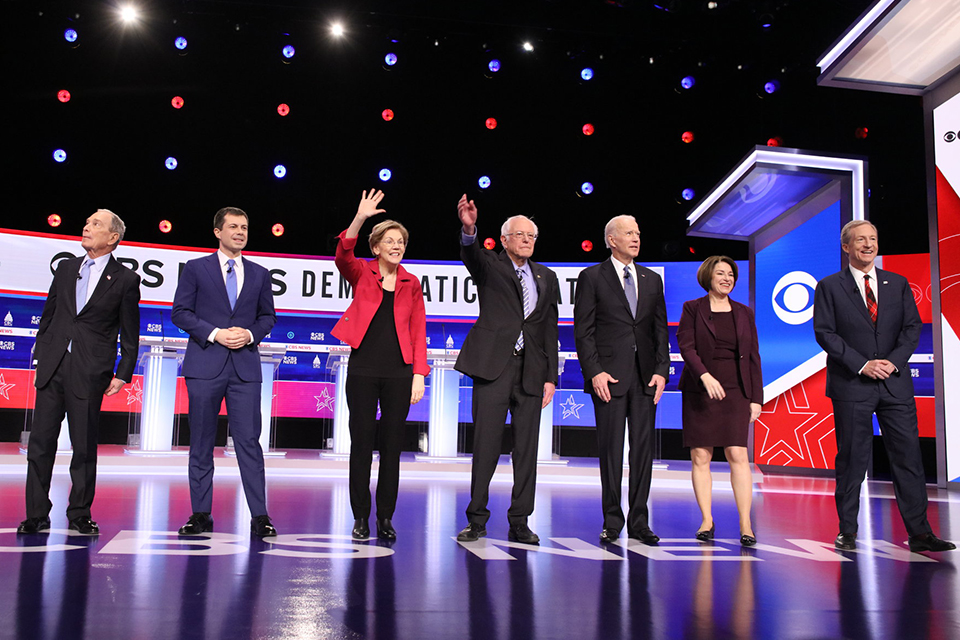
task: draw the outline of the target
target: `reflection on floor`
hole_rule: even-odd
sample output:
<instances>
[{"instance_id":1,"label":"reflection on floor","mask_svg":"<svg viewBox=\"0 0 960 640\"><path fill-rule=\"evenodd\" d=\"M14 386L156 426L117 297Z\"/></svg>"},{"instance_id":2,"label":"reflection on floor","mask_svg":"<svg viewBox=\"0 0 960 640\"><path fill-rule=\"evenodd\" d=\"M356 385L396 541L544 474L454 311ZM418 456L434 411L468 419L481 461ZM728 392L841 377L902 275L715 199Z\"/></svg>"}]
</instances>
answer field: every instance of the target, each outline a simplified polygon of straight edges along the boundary
<instances>
[{"instance_id":1,"label":"reflection on floor","mask_svg":"<svg viewBox=\"0 0 960 640\"><path fill-rule=\"evenodd\" d=\"M64 513L70 478L58 472L53 484L53 529L47 535L17 536L14 529L22 516L24 462L0 464L0 499L4 506L0 545L0 637L33 638L683 638L956 638L960 632L960 553L918 555L906 551L906 535L888 484L871 483L865 488L858 551L840 554L831 547L837 528L830 480L765 476L755 489L754 524L760 543L754 550L739 547L736 510L727 484L718 481L715 492L716 542L704 545L693 538L700 516L688 485L672 480L655 480L651 503L653 528L663 539L655 548L622 538L616 546L600 547L600 492L594 478L565 482L552 475L538 486L537 507L529 525L544 540L540 548L506 542L510 482L494 482L488 539L460 545L453 538L464 523L470 483L459 476L415 474L403 479L395 522L399 540L392 545L350 542L351 517L346 479L338 473L284 474L268 471L268 505L281 536L263 541L249 536L249 519L238 477L224 472L215 480L214 535L180 540L174 533L191 512L185 472L130 473L136 469L102 466L94 512L103 533L95 538L68 535ZM960 498L931 488L929 519L942 537L960 536Z\"/></svg>"}]
</instances>

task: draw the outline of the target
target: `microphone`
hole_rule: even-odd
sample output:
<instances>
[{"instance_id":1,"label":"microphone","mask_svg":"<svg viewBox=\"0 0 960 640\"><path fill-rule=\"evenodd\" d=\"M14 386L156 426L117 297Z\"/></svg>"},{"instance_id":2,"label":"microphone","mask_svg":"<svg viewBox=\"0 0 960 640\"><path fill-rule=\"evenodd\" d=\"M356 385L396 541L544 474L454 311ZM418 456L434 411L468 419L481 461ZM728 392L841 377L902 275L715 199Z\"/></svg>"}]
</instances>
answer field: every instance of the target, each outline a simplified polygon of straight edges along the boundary
<instances>
[{"instance_id":1,"label":"microphone","mask_svg":"<svg viewBox=\"0 0 960 640\"><path fill-rule=\"evenodd\" d=\"M82 280L82 276L78 273L77 278L78 281Z\"/></svg>"},{"instance_id":2,"label":"microphone","mask_svg":"<svg viewBox=\"0 0 960 640\"><path fill-rule=\"evenodd\" d=\"M229 274L233 272L233 266L228 266L228 268L226 272L227 273Z\"/></svg>"}]
</instances>

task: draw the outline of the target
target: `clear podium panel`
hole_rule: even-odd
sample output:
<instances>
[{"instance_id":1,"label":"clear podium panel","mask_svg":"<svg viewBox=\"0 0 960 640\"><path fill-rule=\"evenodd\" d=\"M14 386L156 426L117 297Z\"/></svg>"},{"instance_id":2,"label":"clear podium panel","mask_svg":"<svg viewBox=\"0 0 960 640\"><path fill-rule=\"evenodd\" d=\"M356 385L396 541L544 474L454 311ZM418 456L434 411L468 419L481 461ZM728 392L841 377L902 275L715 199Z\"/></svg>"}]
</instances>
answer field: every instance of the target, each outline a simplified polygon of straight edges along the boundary
<instances>
[{"instance_id":1,"label":"clear podium panel","mask_svg":"<svg viewBox=\"0 0 960 640\"><path fill-rule=\"evenodd\" d=\"M142 407L139 422L139 434L131 433L128 439L131 445L124 452L131 455L185 455L187 451L177 451L173 449L174 428L176 421L176 400L178 371L186 348L186 341L182 339L141 338L139 345L148 347L140 357L139 364L142 371L143 381Z\"/></svg>"}]
</instances>

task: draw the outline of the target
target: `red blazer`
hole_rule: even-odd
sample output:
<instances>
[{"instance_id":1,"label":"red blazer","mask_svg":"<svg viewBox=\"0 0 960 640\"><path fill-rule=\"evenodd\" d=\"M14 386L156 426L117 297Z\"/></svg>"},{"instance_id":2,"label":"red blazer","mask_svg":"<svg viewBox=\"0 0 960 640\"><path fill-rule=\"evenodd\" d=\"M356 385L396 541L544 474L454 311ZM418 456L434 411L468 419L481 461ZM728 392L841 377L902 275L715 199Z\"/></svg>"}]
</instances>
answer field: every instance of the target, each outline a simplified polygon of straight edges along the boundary
<instances>
[{"instance_id":1,"label":"red blazer","mask_svg":"<svg viewBox=\"0 0 960 640\"><path fill-rule=\"evenodd\" d=\"M715 328L711 316L709 296L684 302L677 335L680 351L685 365L679 380L678 387L681 391L705 392L700 377L708 370L704 363L712 361L716 341ZM730 302L737 332L738 365L745 395L751 403L763 404L763 387L757 333L753 312L750 308L731 299Z\"/></svg>"},{"instance_id":2,"label":"red blazer","mask_svg":"<svg viewBox=\"0 0 960 640\"><path fill-rule=\"evenodd\" d=\"M358 238L345 238L345 231L338 236L339 240L336 250L335 263L339 271L354 289L354 300L332 330L333 335L355 349L360 345L371 322L383 299L382 278L380 274L377 260L365 260L354 257L354 249ZM405 362L413 365L414 374L429 375L431 369L427 363L425 310L420 280L398 265L394 310L396 329L402 355Z\"/></svg>"}]
</instances>

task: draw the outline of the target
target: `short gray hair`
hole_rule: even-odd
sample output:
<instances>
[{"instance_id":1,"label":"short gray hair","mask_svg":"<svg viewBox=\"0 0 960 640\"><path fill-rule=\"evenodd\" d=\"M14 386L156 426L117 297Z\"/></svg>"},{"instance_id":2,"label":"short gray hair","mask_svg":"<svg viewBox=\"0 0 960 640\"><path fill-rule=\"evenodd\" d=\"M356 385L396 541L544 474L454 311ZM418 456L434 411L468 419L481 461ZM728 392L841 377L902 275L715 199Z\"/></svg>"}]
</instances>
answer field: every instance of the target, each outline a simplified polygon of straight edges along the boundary
<instances>
[{"instance_id":1,"label":"short gray hair","mask_svg":"<svg viewBox=\"0 0 960 640\"><path fill-rule=\"evenodd\" d=\"M509 218L502 224L501 231L501 236L507 236L511 227L513 222L519 219L527 220L533 225L534 229L534 233L538 235L538 228L536 224L533 220L526 216L520 215L516 215Z\"/></svg>"},{"instance_id":2,"label":"short gray hair","mask_svg":"<svg viewBox=\"0 0 960 640\"><path fill-rule=\"evenodd\" d=\"M604 230L604 242L607 249L611 248L608 239L610 235L614 235L616 229L620 227L621 222L628 219L632 221L636 222L635 216L625 214L623 215L619 215L612 218L606 223Z\"/></svg>"},{"instance_id":3,"label":"short gray hair","mask_svg":"<svg viewBox=\"0 0 960 640\"><path fill-rule=\"evenodd\" d=\"M107 213L111 216L110 232L120 234L117 243L118 244L123 240L126 230L126 226L122 219L116 214L108 209L101 208L96 211Z\"/></svg>"},{"instance_id":4,"label":"short gray hair","mask_svg":"<svg viewBox=\"0 0 960 640\"><path fill-rule=\"evenodd\" d=\"M841 244L844 245L850 244L854 230L858 227L864 225L869 225L873 227L875 232L877 231L877 227L867 220L852 220L844 225L841 231Z\"/></svg>"}]
</instances>

